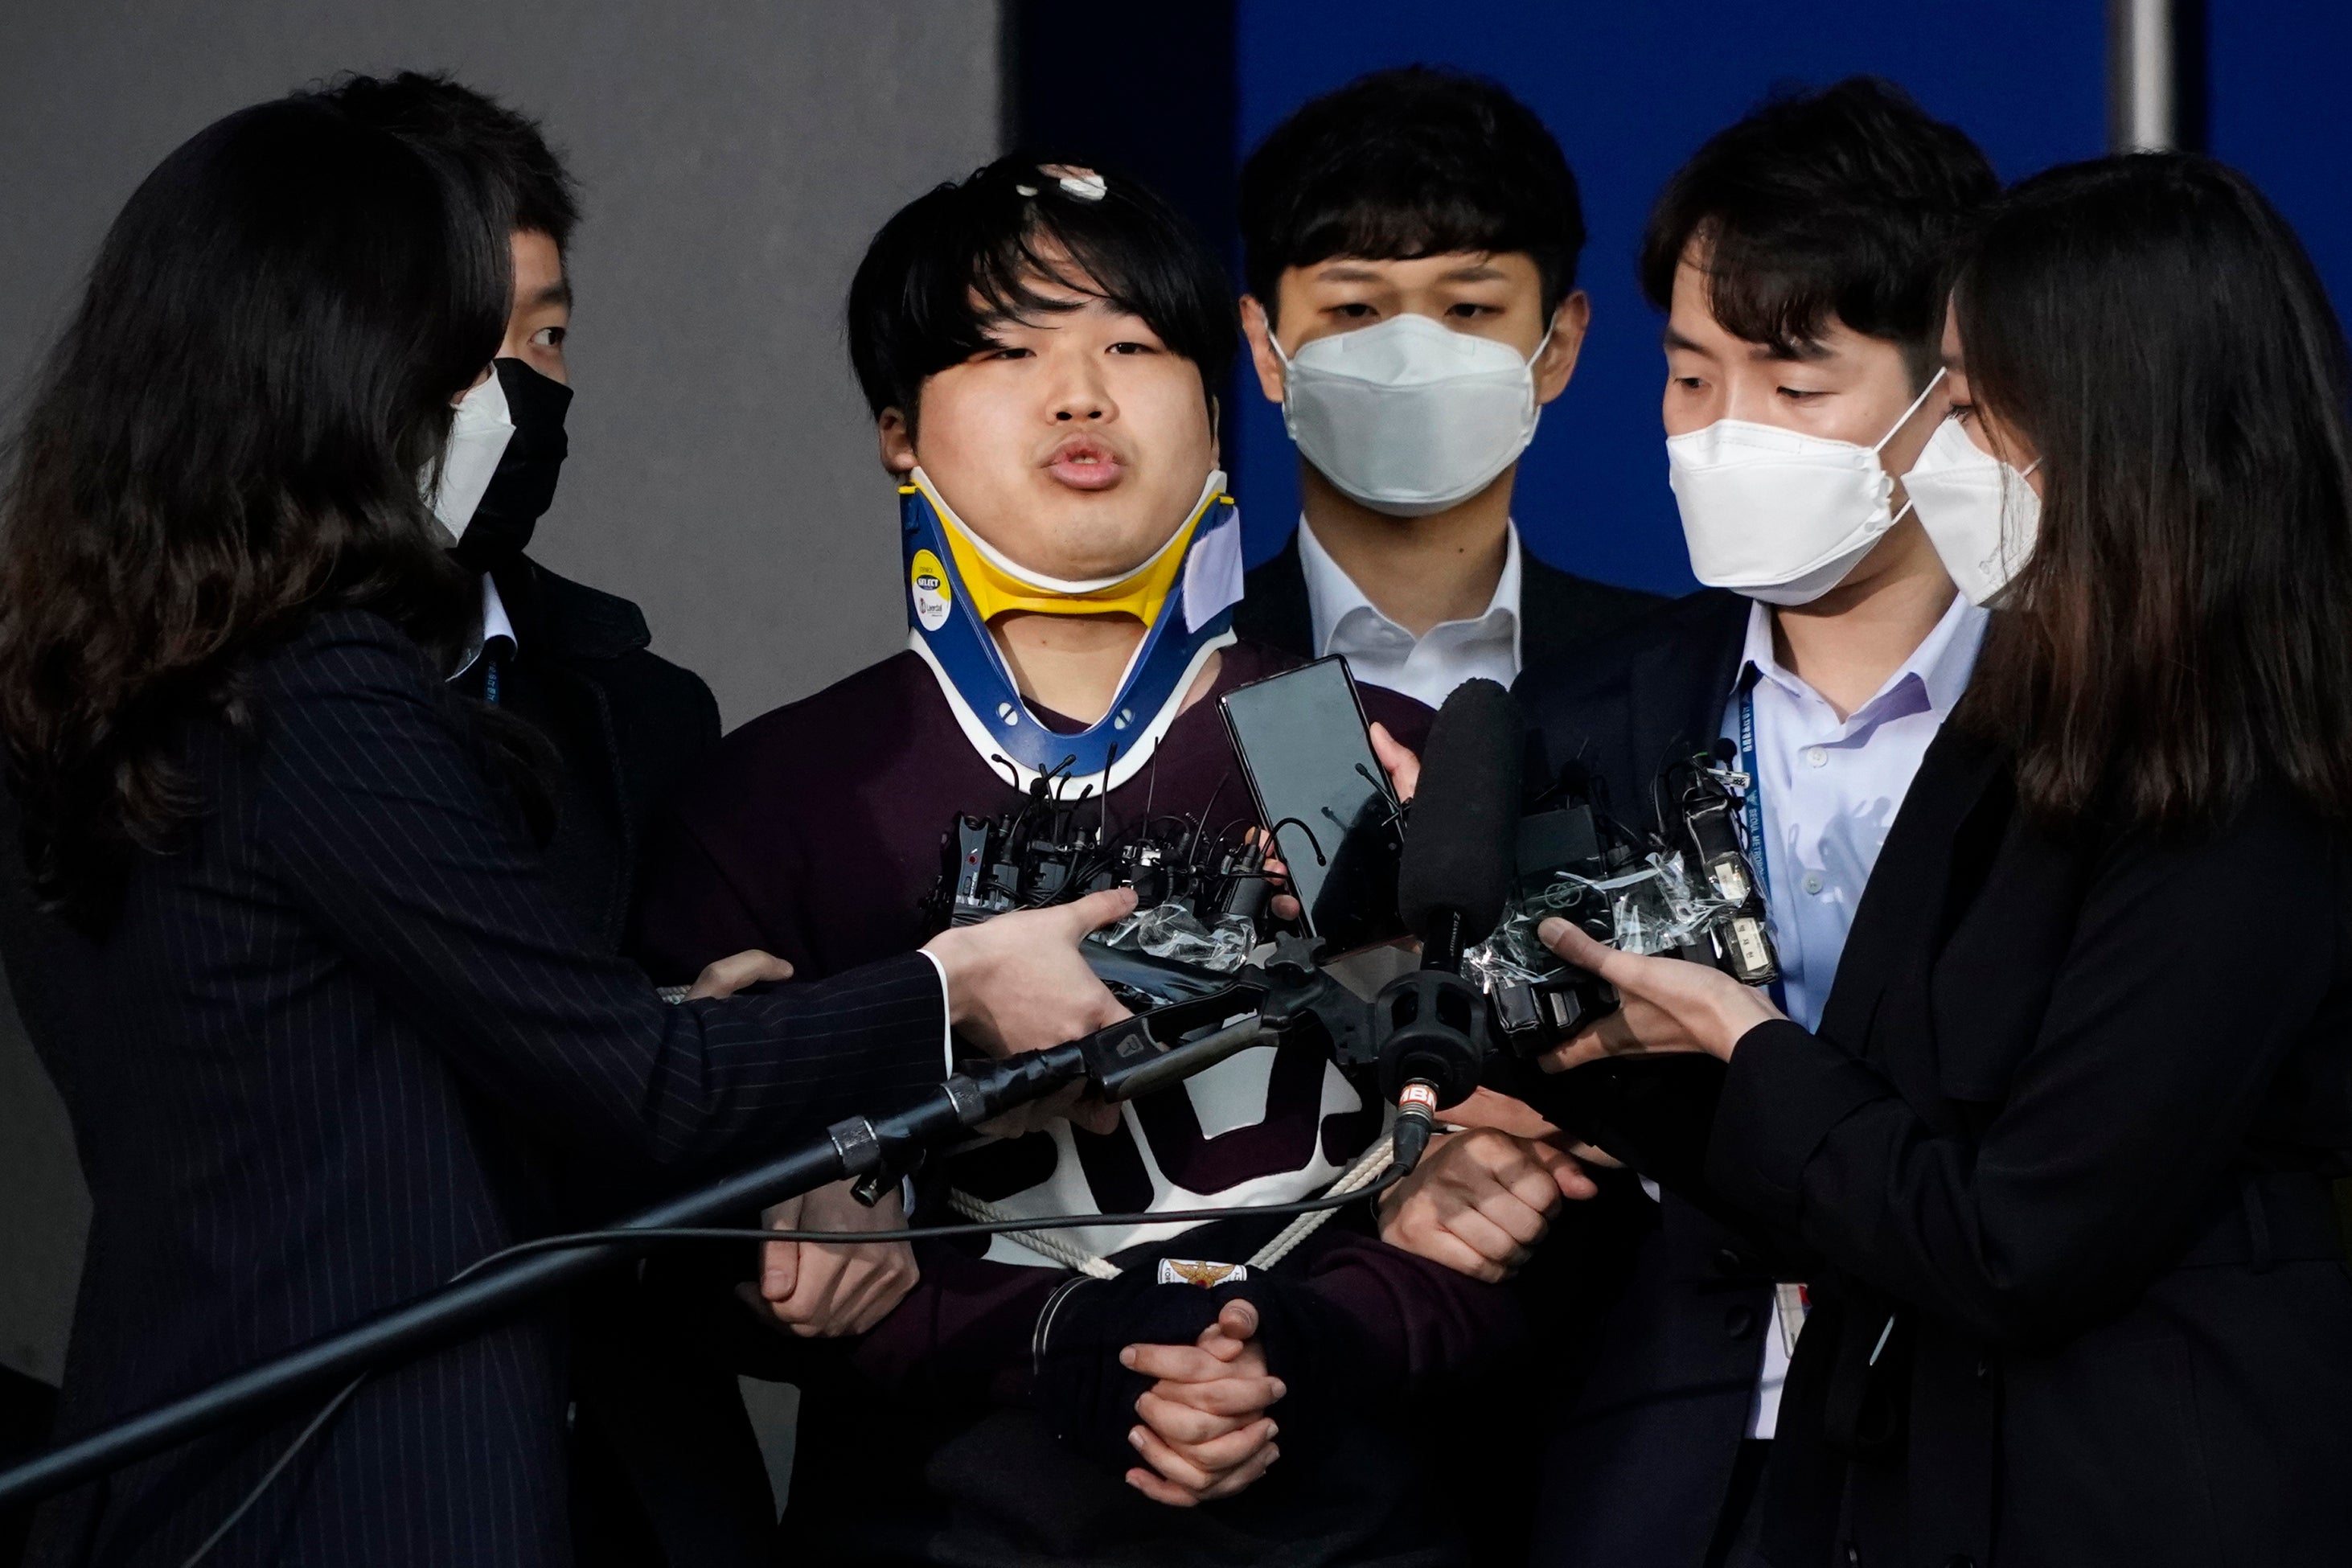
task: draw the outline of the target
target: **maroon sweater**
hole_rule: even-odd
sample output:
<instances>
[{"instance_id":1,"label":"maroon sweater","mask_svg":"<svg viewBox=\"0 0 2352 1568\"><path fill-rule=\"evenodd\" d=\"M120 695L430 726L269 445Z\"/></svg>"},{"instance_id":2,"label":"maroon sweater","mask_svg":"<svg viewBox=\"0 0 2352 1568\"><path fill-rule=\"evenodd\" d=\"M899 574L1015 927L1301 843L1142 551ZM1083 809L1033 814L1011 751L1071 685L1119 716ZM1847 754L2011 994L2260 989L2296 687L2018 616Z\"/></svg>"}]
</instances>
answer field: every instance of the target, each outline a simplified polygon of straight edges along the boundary
<instances>
[{"instance_id":1,"label":"maroon sweater","mask_svg":"<svg viewBox=\"0 0 2352 1568\"><path fill-rule=\"evenodd\" d=\"M995 815L1018 804L1017 792L969 745L925 664L909 651L736 730L650 846L635 949L658 983L686 983L712 959L753 947L791 960L800 979L820 978L917 945L929 934L920 906L940 876L942 835L956 813ZM900 1397L958 1404L1025 1401L1036 1310L1066 1272L982 1259L959 1248L924 1246L921 1280L907 1300L854 1350L856 1367ZM1520 1325L1511 1296L1383 1244L1362 1229L1333 1222L1283 1266L1359 1329L1367 1384L1403 1383L1471 1363L1518 1338ZM1183 1136L1190 1108L1181 1085L1135 1106L1167 1178L1194 1193L1215 1194L1245 1180L1298 1169L1315 1144L1349 1152L1369 1143L1378 1126L1339 1128L1319 1114L1323 1064L1282 1057L1270 1075L1265 1121L1213 1137ZM1297 662L1259 644L1224 649L1213 692L1176 719L1151 763L1108 796L1112 826L1152 815L1207 815L1211 832L1255 815L1246 783L1214 699ZM1110 1144L1131 1142L1123 1131L1106 1139L1074 1133L1093 1194L1107 1213L1139 1205ZM1365 688L1366 710L1410 746L1425 735L1429 710L1392 692Z\"/></svg>"}]
</instances>

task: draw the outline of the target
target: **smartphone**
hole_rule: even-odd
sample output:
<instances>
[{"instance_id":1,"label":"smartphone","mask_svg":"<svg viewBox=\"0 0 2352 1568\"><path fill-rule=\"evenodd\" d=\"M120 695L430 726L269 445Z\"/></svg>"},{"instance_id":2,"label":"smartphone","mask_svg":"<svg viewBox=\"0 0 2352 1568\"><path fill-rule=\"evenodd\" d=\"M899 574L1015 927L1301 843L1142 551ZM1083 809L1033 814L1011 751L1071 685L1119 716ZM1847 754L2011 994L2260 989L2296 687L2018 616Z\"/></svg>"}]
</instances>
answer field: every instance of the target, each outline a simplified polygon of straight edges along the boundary
<instances>
[{"instance_id":1,"label":"smartphone","mask_svg":"<svg viewBox=\"0 0 2352 1568\"><path fill-rule=\"evenodd\" d=\"M1394 804L1371 745L1360 697L1344 659L1334 656L1232 690L1220 702L1262 822L1271 828L1308 930L1334 954L1402 934L1395 891L1402 841Z\"/></svg>"}]
</instances>

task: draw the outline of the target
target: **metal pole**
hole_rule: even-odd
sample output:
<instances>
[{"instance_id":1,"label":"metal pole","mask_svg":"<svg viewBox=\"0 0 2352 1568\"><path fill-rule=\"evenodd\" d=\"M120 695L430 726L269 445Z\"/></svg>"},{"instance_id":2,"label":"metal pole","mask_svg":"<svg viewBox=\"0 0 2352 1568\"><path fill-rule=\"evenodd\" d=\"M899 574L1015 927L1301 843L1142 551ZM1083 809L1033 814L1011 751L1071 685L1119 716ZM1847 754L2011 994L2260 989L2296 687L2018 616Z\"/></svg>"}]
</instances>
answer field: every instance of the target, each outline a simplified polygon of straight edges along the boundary
<instances>
[{"instance_id":1,"label":"metal pole","mask_svg":"<svg viewBox=\"0 0 2352 1568\"><path fill-rule=\"evenodd\" d=\"M2111 153L2201 149L2203 138L2204 9L2201 0L2108 0L2108 142Z\"/></svg>"},{"instance_id":2,"label":"metal pole","mask_svg":"<svg viewBox=\"0 0 2352 1568\"><path fill-rule=\"evenodd\" d=\"M866 1174L892 1155L931 1146L1017 1104L1032 1102L1086 1077L1088 1041L1006 1058L955 1075L908 1109L877 1119L854 1117L755 1169L668 1200L620 1223L609 1244L520 1257L155 1407L0 1471L0 1512L26 1504L297 1395L332 1388L364 1372L453 1339L558 1289L637 1256L649 1248L619 1231L719 1225L843 1177Z\"/></svg>"}]
</instances>

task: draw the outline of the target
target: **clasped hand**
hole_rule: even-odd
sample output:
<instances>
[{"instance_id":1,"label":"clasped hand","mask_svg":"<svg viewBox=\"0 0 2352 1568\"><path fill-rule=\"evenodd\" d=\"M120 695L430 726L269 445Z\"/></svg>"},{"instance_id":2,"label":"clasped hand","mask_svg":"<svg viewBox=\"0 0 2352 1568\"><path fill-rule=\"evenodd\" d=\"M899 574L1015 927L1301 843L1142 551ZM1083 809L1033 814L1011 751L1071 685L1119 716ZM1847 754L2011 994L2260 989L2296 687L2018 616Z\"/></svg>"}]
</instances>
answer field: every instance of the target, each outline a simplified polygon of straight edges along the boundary
<instances>
[{"instance_id":1,"label":"clasped hand","mask_svg":"<svg viewBox=\"0 0 2352 1568\"><path fill-rule=\"evenodd\" d=\"M1269 1374L1263 1347L1255 1339L1260 1319L1252 1302L1237 1299L1225 1302L1217 1318L1192 1345L1130 1345L1120 1352L1121 1365L1159 1380L1136 1402L1139 1423L1129 1438L1147 1464L1128 1470L1126 1481L1147 1496L1168 1506L1185 1507L1234 1495L1256 1481L1279 1457L1276 1425L1266 1410L1287 1393L1284 1383Z\"/></svg>"}]
</instances>

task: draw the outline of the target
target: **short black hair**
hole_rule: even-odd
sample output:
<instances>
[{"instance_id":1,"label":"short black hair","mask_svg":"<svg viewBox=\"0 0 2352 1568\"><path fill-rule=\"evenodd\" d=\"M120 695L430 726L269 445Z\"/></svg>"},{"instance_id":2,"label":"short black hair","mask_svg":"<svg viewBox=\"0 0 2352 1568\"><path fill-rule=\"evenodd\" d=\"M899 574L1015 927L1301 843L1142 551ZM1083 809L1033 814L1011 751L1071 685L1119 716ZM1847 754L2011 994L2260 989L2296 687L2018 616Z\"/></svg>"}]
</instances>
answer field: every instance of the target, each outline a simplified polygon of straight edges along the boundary
<instances>
[{"instance_id":1,"label":"short black hair","mask_svg":"<svg viewBox=\"0 0 2352 1568\"><path fill-rule=\"evenodd\" d=\"M1535 113L1494 81L1448 69L1416 66L1372 72L1299 107L1248 158L1240 175L1239 207L1247 287L1272 315L1282 272L1339 256L1403 260L1461 252L1528 254L1538 268L1546 316L1572 290L1586 232L1576 178L1556 140Z\"/></svg>"},{"instance_id":2,"label":"short black hair","mask_svg":"<svg viewBox=\"0 0 2352 1568\"><path fill-rule=\"evenodd\" d=\"M1644 295L1661 312L1669 310L1677 268L1695 243L1706 253L1710 312L1725 330L1748 342L1793 349L1816 340L1832 316L1853 331L1902 346L1916 384L1932 375L1952 269L1969 235L1999 192L1999 181L1980 150L1958 128L1931 119L1901 88L1880 79L1855 76L1815 92L1783 92L1710 139L1671 177L1653 207L1642 244L1638 270Z\"/></svg>"},{"instance_id":3,"label":"short black hair","mask_svg":"<svg viewBox=\"0 0 2352 1568\"><path fill-rule=\"evenodd\" d=\"M336 78L322 95L361 123L374 126L433 153L457 160L488 187L492 200L510 212L515 229L547 234L565 253L580 219L577 184L546 140L538 121L444 74L406 71L387 79L352 75Z\"/></svg>"},{"instance_id":4,"label":"short black hair","mask_svg":"<svg viewBox=\"0 0 2352 1568\"><path fill-rule=\"evenodd\" d=\"M942 184L899 210L877 234L853 278L847 303L847 337L853 366L874 415L896 407L913 426L923 381L985 349L991 326L1073 308L1037 292L1041 281L1105 301L1144 321L1174 353L1196 364L1212 402L1223 385L1237 350L1237 312L1225 271L1198 233L1165 201L1133 178L1090 165L1014 153L981 168L965 180Z\"/></svg>"}]
</instances>

